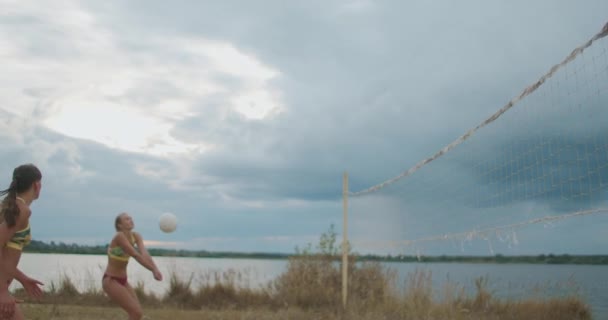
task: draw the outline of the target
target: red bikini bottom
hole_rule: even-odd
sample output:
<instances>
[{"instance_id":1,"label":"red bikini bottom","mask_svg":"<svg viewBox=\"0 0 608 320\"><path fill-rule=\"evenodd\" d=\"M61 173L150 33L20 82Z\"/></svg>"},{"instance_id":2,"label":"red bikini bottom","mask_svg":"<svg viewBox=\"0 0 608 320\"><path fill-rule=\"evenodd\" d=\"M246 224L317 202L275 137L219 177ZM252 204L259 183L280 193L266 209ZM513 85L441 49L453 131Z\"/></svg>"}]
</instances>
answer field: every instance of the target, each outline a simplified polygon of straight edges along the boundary
<instances>
[{"instance_id":1,"label":"red bikini bottom","mask_svg":"<svg viewBox=\"0 0 608 320\"><path fill-rule=\"evenodd\" d=\"M115 281L124 286L126 286L127 282L127 277L118 277L109 275L104 273L102 280L106 278L110 278L110 279Z\"/></svg>"}]
</instances>

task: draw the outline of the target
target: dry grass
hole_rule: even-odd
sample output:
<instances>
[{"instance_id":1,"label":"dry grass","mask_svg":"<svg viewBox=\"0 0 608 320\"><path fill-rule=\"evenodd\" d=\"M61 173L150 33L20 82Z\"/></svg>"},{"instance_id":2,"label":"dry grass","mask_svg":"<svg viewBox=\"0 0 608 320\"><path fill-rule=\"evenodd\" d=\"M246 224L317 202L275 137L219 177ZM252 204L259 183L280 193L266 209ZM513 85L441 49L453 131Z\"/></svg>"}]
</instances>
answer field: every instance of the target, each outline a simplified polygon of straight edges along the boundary
<instances>
[{"instance_id":1,"label":"dry grass","mask_svg":"<svg viewBox=\"0 0 608 320\"><path fill-rule=\"evenodd\" d=\"M505 306L508 310L498 313L494 310L489 310L484 313L472 313L465 310L458 312L450 308L443 310L436 308L422 314L406 314L378 312L357 313L349 310L344 314L337 312L318 310L304 310L296 308L274 309L259 308L240 310L211 310L207 309L195 310L190 310L175 308L148 308L144 309L145 319L164 320L205 320L209 319L236 320L260 319L277 320L283 319L302 320L316 319L321 320L338 320L347 319L360 320L427 319L480 320L478 319L495 320L510 319L514 320L527 319L590 319L587 315L573 316L572 310L582 307L574 300L574 305L570 306L561 302L554 305L550 303L542 306L535 305L529 306L524 303L523 305ZM35 320L49 320L53 319L72 320L107 320L126 319L124 312L116 307L109 307L44 304L24 304L22 307L28 319Z\"/></svg>"},{"instance_id":2,"label":"dry grass","mask_svg":"<svg viewBox=\"0 0 608 320\"><path fill-rule=\"evenodd\" d=\"M290 261L286 272L266 287L257 289L237 287L233 276L225 275L211 284L202 284L194 289L191 281L181 281L174 274L169 277L170 285L166 294L160 297L147 293L141 282L134 287L149 319L329 319L388 319L451 319L458 320L481 319L549 319L560 320L591 319L590 308L575 296L550 299L505 300L497 299L487 289L487 278L476 279L476 293L467 296L463 287L453 284L446 285L440 297L435 296L431 286L431 273L418 271L409 275L402 290L395 288L395 274L376 263L363 263L351 268L351 286L349 292L349 306L345 311L341 307L341 289L339 265L324 257L306 258L298 257ZM53 284L42 301L35 303L25 303L23 307L29 319L122 319L124 315L101 291L90 289L80 293L68 277L63 277L57 286ZM19 290L15 294L25 299L23 291Z\"/></svg>"},{"instance_id":3,"label":"dry grass","mask_svg":"<svg viewBox=\"0 0 608 320\"><path fill-rule=\"evenodd\" d=\"M284 309L276 310L262 309L240 310L207 310L159 309L148 309L144 310L144 319L157 320L258 320L262 319L271 320L282 320L286 319L295 320L308 320L312 319L321 320L340 320L344 319L340 315L329 313L309 311L305 311L298 309ZM91 306L57 305L49 305L27 304L22 307L29 320L109 320L126 319L124 312L116 308L97 307ZM392 318L378 318L373 315L369 315L364 318L357 317L353 315L353 317L346 317L346 319L362 319L367 320L390 319Z\"/></svg>"},{"instance_id":4,"label":"dry grass","mask_svg":"<svg viewBox=\"0 0 608 320\"><path fill-rule=\"evenodd\" d=\"M475 281L476 291L467 295L462 285L448 283L439 295L434 292L431 283L432 278L429 272L417 271L409 275L404 286L397 284L397 273L377 263L357 263L352 256L349 268L349 305L344 311L341 305L341 266L336 260L335 237L323 235L318 252L308 249L291 258L284 273L262 288L250 288L239 285L242 275L233 271L203 275L204 282L194 285L191 277L188 281L180 280L174 271L169 278L169 287L166 293L160 297L147 293L143 283L136 284L135 289L141 301L148 319L228 319L336 319L368 320L385 319L421 320L442 319L465 320L482 319L591 320L590 308L575 295L565 295L559 298L533 298L521 300L498 299L487 289L488 278L480 278ZM99 289L91 288L80 293L71 280L65 275L57 285L53 284L41 302L23 304L28 319L121 319L125 316ZM27 300L23 291L19 289L15 294Z\"/></svg>"}]
</instances>

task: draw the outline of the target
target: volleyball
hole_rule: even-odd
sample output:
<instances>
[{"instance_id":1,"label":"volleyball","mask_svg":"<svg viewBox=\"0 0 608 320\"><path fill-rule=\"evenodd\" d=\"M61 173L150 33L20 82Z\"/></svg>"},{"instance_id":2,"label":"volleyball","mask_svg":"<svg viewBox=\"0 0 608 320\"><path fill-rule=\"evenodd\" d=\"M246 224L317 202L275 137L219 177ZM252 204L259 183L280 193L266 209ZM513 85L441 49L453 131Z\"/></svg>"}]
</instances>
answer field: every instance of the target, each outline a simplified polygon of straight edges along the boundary
<instances>
[{"instance_id":1,"label":"volleyball","mask_svg":"<svg viewBox=\"0 0 608 320\"><path fill-rule=\"evenodd\" d=\"M163 213L160 217L159 222L159 226L162 231L166 233L170 233L176 230L177 224L177 219L175 215L171 213Z\"/></svg>"}]
</instances>

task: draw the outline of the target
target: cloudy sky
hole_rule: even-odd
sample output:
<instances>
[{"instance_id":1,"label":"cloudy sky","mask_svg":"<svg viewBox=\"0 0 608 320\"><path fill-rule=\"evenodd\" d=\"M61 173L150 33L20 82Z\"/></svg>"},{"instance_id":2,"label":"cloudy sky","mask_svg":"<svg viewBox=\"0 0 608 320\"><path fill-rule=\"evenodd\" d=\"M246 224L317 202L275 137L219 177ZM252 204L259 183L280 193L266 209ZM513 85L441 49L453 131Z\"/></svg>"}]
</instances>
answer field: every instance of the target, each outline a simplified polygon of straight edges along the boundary
<instances>
[{"instance_id":1,"label":"cloudy sky","mask_svg":"<svg viewBox=\"0 0 608 320\"><path fill-rule=\"evenodd\" d=\"M42 197L34 204L32 222L35 239L105 245L113 234L113 218L123 210L133 214L137 228L153 246L191 249L288 252L315 240L333 224L342 233L342 173L348 170L352 192L365 189L403 172L484 120L608 23L606 0L588 1L584 5L563 1L488 1L413 3L401 1L177 1L0 1L0 171L7 187L14 167L27 161L39 165L45 177ZM451 254L606 253L608 215L594 215L506 230L489 238L402 246L398 241L515 223L540 217L608 206L608 99L607 38L597 43L533 95L457 149L409 177L375 193L351 199L349 231L356 252ZM179 217L178 233L164 234L158 230L158 216L171 211Z\"/></svg>"}]
</instances>

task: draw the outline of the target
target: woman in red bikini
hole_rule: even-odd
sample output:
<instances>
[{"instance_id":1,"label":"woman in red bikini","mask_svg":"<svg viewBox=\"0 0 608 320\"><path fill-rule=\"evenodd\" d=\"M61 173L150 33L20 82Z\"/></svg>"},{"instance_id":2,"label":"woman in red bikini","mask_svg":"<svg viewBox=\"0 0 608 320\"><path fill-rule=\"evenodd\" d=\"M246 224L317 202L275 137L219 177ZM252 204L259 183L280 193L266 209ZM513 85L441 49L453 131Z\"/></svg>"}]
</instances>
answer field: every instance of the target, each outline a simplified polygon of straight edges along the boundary
<instances>
[{"instance_id":1,"label":"woman in red bikini","mask_svg":"<svg viewBox=\"0 0 608 320\"><path fill-rule=\"evenodd\" d=\"M0 221L0 319L21 320L25 318L20 308L16 306L16 300L10 296L9 287L13 279L19 281L30 296L37 298L42 297L42 289L38 286L42 283L25 275L17 268L22 252L23 247L29 244L31 238L30 219L31 213L30 204L40 197L42 175L38 168L31 164L23 164L14 169L11 183L8 189L0 191L0 196L5 196L1 202Z\"/></svg>"},{"instance_id":2,"label":"woman in red bikini","mask_svg":"<svg viewBox=\"0 0 608 320\"><path fill-rule=\"evenodd\" d=\"M132 257L142 265L153 273L154 278L158 281L162 281L162 275L144 246L143 240L140 234L133 231L134 225L132 218L126 213L121 213L116 217L115 226L117 232L112 240L108 249L108 264L102 280L102 286L105 293L115 302L128 313L130 320L140 320L143 316L143 312L139 301L133 289L129 284L127 280L127 267L130 256Z\"/></svg>"}]
</instances>

